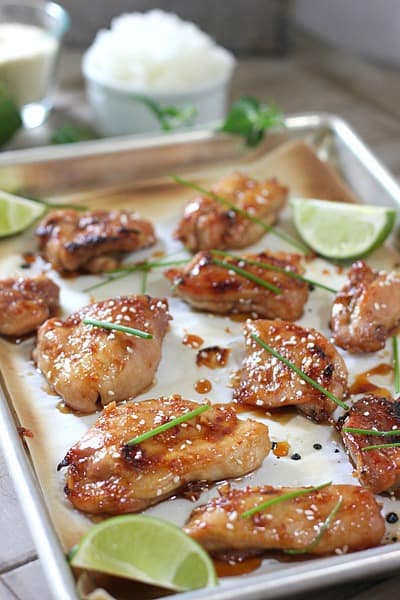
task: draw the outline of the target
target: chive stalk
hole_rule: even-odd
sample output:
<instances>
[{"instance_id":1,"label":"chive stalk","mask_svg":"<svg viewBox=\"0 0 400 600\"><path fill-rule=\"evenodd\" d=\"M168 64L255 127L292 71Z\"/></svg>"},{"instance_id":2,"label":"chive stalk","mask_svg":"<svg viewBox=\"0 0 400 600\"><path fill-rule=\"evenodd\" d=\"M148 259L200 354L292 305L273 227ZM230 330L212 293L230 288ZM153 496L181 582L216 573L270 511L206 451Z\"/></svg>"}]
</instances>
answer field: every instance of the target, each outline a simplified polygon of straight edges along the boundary
<instances>
[{"instance_id":1,"label":"chive stalk","mask_svg":"<svg viewBox=\"0 0 400 600\"><path fill-rule=\"evenodd\" d=\"M211 404L204 404L189 412L183 414L175 418L170 421L159 426L151 430L147 431L128 441L125 445L130 446L136 445L170 429L175 427L203 413L211 408Z\"/></svg>"},{"instance_id":2,"label":"chive stalk","mask_svg":"<svg viewBox=\"0 0 400 600\"><path fill-rule=\"evenodd\" d=\"M310 251L307 246L296 240L276 227L267 224L247 211L238 207L228 200L211 191L199 185L184 179L176 175L171 175L172 178L175 182L185 186L203 194L226 206L231 210L261 227L267 232L272 234L282 239L299 250L306 254L310 254Z\"/></svg>"},{"instance_id":3,"label":"chive stalk","mask_svg":"<svg viewBox=\"0 0 400 600\"><path fill-rule=\"evenodd\" d=\"M398 343L397 336L393 336L392 340L393 354L394 381L394 385L395 393L398 394L400 393L400 369L399 360Z\"/></svg>"},{"instance_id":4,"label":"chive stalk","mask_svg":"<svg viewBox=\"0 0 400 600\"><path fill-rule=\"evenodd\" d=\"M246 279L253 282L278 295L282 293L281 289L259 277L254 274L231 263L224 262L214 258L213 263L224 268L229 271L232 271L240 275Z\"/></svg>"},{"instance_id":5,"label":"chive stalk","mask_svg":"<svg viewBox=\"0 0 400 600\"><path fill-rule=\"evenodd\" d=\"M362 429L349 427L345 427L341 431L363 435L380 436L384 437L389 436L400 436L400 429L394 430L385 431L381 431L373 429Z\"/></svg>"},{"instance_id":6,"label":"chive stalk","mask_svg":"<svg viewBox=\"0 0 400 600\"><path fill-rule=\"evenodd\" d=\"M278 352L271 347L266 343L258 336L254 333L252 333L251 336L259 345L287 366L298 375L298 376L334 402L339 406L346 410L349 410L349 406L317 382L302 371L293 363L287 359Z\"/></svg>"},{"instance_id":7,"label":"chive stalk","mask_svg":"<svg viewBox=\"0 0 400 600\"><path fill-rule=\"evenodd\" d=\"M400 446L400 442L391 442L393 443L380 444L372 445L363 447L361 450L364 451L366 451L378 449L382 449L394 447L398 447Z\"/></svg>"},{"instance_id":8,"label":"chive stalk","mask_svg":"<svg viewBox=\"0 0 400 600\"><path fill-rule=\"evenodd\" d=\"M150 333L130 327L106 321L102 321L90 318L84 318L82 321L84 324L93 326L108 330L113 330L129 334L138 337L145 339L152 339L153 335Z\"/></svg>"},{"instance_id":9,"label":"chive stalk","mask_svg":"<svg viewBox=\"0 0 400 600\"><path fill-rule=\"evenodd\" d=\"M309 285L321 288L332 293L336 294L337 290L313 280L303 276L293 271L267 263L255 260L240 256L237 256L223 251L217 250L212 250L211 253L242 261L248 264L257 266L264 269L273 271L281 273L298 280L303 281Z\"/></svg>"},{"instance_id":10,"label":"chive stalk","mask_svg":"<svg viewBox=\"0 0 400 600\"><path fill-rule=\"evenodd\" d=\"M310 494L314 492L324 488L332 484L332 482L330 481L314 487L307 488L299 490L295 490L275 497L260 504L246 511L241 514L241 518L249 518L255 514L263 511L271 506L275 505L282 502L305 495Z\"/></svg>"},{"instance_id":11,"label":"chive stalk","mask_svg":"<svg viewBox=\"0 0 400 600\"><path fill-rule=\"evenodd\" d=\"M321 527L317 535L313 541L307 546L303 549L292 549L284 550L284 553L292 555L297 555L310 553L311 550L318 544L325 533L331 524L336 515L340 509L343 503L343 498L344 497L340 496L337 502Z\"/></svg>"}]
</instances>

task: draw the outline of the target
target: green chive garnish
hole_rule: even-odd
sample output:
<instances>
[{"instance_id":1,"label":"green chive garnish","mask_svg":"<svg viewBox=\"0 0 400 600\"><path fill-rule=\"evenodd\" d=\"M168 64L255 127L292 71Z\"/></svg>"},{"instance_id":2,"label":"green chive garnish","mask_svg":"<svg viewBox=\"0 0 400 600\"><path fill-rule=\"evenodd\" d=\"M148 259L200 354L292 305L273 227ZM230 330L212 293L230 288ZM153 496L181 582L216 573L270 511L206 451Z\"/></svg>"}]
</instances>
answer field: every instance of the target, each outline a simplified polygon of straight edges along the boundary
<instances>
[{"instance_id":1,"label":"green chive garnish","mask_svg":"<svg viewBox=\"0 0 400 600\"><path fill-rule=\"evenodd\" d=\"M87 293L110 283L126 277L133 272L141 271L149 271L154 268L164 267L178 265L187 263L191 259L182 259L184 260L168 261L162 261L144 262L115 269L105 272L106 279L84 289L83 292Z\"/></svg>"},{"instance_id":2,"label":"green chive garnish","mask_svg":"<svg viewBox=\"0 0 400 600\"><path fill-rule=\"evenodd\" d=\"M173 180L178 183L201 193L228 207L233 211L260 226L266 231L284 240L284 241L300 250L306 254L310 254L310 250L300 242L294 239L277 228L271 225L265 223L247 211L240 208L226 199L203 187L180 177L176 175L171 175Z\"/></svg>"},{"instance_id":3,"label":"green chive garnish","mask_svg":"<svg viewBox=\"0 0 400 600\"><path fill-rule=\"evenodd\" d=\"M282 362L297 374L302 379L311 385L330 399L340 406L346 410L349 410L349 406L347 405L328 390L311 378L300 369L293 363L287 359L267 344L260 338L254 333L251 333L251 337L262 347L266 350L276 358Z\"/></svg>"},{"instance_id":4,"label":"green chive garnish","mask_svg":"<svg viewBox=\"0 0 400 600\"><path fill-rule=\"evenodd\" d=\"M214 258L213 263L224 268L229 271L232 271L253 282L269 290L278 295L282 293L281 289L274 285L268 282L248 271L237 266L231 263L225 262Z\"/></svg>"},{"instance_id":5,"label":"green chive garnish","mask_svg":"<svg viewBox=\"0 0 400 600\"><path fill-rule=\"evenodd\" d=\"M393 352L393 356L394 378L394 386L395 392L396 394L400 393L400 367L399 362L398 343L397 336L392 337Z\"/></svg>"},{"instance_id":6,"label":"green chive garnish","mask_svg":"<svg viewBox=\"0 0 400 600\"><path fill-rule=\"evenodd\" d=\"M241 514L241 518L249 518L255 514L263 511L271 506L300 496L309 494L324 488L332 484L332 482L330 481L317 486L303 489L299 490L295 490L275 497L260 504L246 511Z\"/></svg>"},{"instance_id":7,"label":"green chive garnish","mask_svg":"<svg viewBox=\"0 0 400 600\"><path fill-rule=\"evenodd\" d=\"M292 555L305 554L309 553L319 542L328 528L331 524L336 515L342 506L343 500L342 496L340 496L338 501L334 507L321 527L317 535L313 541L307 546L303 549L294 549L284 550L284 553Z\"/></svg>"},{"instance_id":8,"label":"green chive garnish","mask_svg":"<svg viewBox=\"0 0 400 600\"><path fill-rule=\"evenodd\" d=\"M148 269L144 269L142 273L141 293L142 294L146 294L147 292L147 283L149 271Z\"/></svg>"},{"instance_id":9,"label":"green chive garnish","mask_svg":"<svg viewBox=\"0 0 400 600\"><path fill-rule=\"evenodd\" d=\"M105 321L101 321L89 318L85 318L81 321L85 324L94 326L108 330L113 330L118 331L129 334L146 339L153 339L153 334L146 332L130 327L110 322Z\"/></svg>"},{"instance_id":10,"label":"green chive garnish","mask_svg":"<svg viewBox=\"0 0 400 600\"><path fill-rule=\"evenodd\" d=\"M348 427L346 427L342 429L342 431L350 433L360 434L360 435L383 436L381 437L390 436L400 436L400 429L387 431L381 431L372 429L363 429Z\"/></svg>"},{"instance_id":11,"label":"green chive garnish","mask_svg":"<svg viewBox=\"0 0 400 600\"><path fill-rule=\"evenodd\" d=\"M280 267L263 262L239 256L234 255L223 251L217 250L212 250L211 253L242 261L248 264L254 265L264 269L282 273L288 276L305 282L309 285L315 286L328 291L336 294L338 291L334 289L318 282L303 276L291 270Z\"/></svg>"},{"instance_id":12,"label":"green chive garnish","mask_svg":"<svg viewBox=\"0 0 400 600\"><path fill-rule=\"evenodd\" d=\"M366 451L378 449L382 449L394 447L398 447L400 446L400 442L391 442L393 443L381 444L374 445L368 446L366 446L362 448L362 451Z\"/></svg>"},{"instance_id":13,"label":"green chive garnish","mask_svg":"<svg viewBox=\"0 0 400 600\"><path fill-rule=\"evenodd\" d=\"M138 436L125 443L129 446L139 444L142 442L168 430L197 416L198 416L211 408L211 404L204 404L189 412L183 414L175 418L168 422L161 425Z\"/></svg>"}]
</instances>

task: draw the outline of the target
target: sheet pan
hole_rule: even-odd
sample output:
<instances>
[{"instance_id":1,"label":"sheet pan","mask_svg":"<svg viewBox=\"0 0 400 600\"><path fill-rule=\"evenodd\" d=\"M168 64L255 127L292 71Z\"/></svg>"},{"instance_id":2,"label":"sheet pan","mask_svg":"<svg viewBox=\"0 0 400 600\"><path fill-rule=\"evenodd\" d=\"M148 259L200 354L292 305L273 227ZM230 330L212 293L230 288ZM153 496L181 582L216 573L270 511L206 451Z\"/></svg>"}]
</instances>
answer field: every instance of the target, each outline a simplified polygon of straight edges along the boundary
<instances>
[{"instance_id":1,"label":"sheet pan","mask_svg":"<svg viewBox=\"0 0 400 600\"><path fill-rule=\"evenodd\" d=\"M233 138L226 138L207 132L197 132L192 135L179 135L140 142L127 139L106 141L95 145L90 143L68 148L16 152L0 157L0 186L27 194L39 194L60 199L68 188L67 198L72 199L71 190L75 190L83 203L97 194L104 198L110 189L124 200L127 186L134 185L136 189L146 190L149 185L157 186L162 197L162 188L165 175L172 172L210 176L231 163L242 165L243 171L248 166L261 161L263 156L284 142L303 138L315 148L322 159L335 166L351 189L351 193L332 172L321 177L321 168L318 163L319 180L323 184L319 189L316 183L312 157L305 159L304 170L298 166L294 189L304 193L310 188L320 197L330 197L333 189L338 199L350 201L357 198L366 202L397 206L400 201L400 191L392 178L372 155L346 123L335 117L327 115L298 115L286 118L285 129L271 133L262 148L247 153ZM212 600L234 598L274 598L360 576L368 572L372 576L400 565L400 544L394 544L354 554L322 559L299 564L276 565L264 574L231 579L216 589L180 595L179 598L208 598ZM30 462L30 456L22 444L16 429L18 418L13 409L13 399L8 395L9 383L3 381L0 411L1 440L8 465L30 525L54 598L61 599L77 598L74 584L45 506L45 502ZM280 176L282 161L278 150L268 157L268 169ZM5 356L3 351L2 365L3 375L10 379ZM285 165L291 159L286 146ZM79 298L72 298L71 302L79 303ZM27 356L21 356L22 363L27 360Z\"/></svg>"}]
</instances>

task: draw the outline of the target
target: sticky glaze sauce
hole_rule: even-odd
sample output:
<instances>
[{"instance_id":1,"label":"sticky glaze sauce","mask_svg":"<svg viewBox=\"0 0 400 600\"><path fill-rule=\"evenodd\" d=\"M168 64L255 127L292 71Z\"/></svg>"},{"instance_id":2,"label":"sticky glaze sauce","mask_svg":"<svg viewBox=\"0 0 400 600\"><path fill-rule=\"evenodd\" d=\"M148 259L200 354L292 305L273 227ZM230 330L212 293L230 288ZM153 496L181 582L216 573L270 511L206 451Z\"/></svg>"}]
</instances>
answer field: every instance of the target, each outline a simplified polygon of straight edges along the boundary
<instances>
[{"instance_id":1,"label":"sticky glaze sauce","mask_svg":"<svg viewBox=\"0 0 400 600\"><path fill-rule=\"evenodd\" d=\"M57 403L56 407L59 412L63 414L72 414L76 416L87 416L87 413L84 413L80 411L74 409L70 407L62 400Z\"/></svg>"},{"instance_id":2,"label":"sticky glaze sauce","mask_svg":"<svg viewBox=\"0 0 400 600\"><path fill-rule=\"evenodd\" d=\"M243 559L226 561L214 558L213 561L218 577L226 577L239 576L245 574L251 573L260 567L262 563L262 558L258 557L252 557Z\"/></svg>"},{"instance_id":3,"label":"sticky glaze sauce","mask_svg":"<svg viewBox=\"0 0 400 600\"><path fill-rule=\"evenodd\" d=\"M196 358L196 364L198 367L203 366L213 369L225 367L228 361L230 353L229 349L218 346L210 346L212 347L203 348L197 353Z\"/></svg>"},{"instance_id":4,"label":"sticky glaze sauce","mask_svg":"<svg viewBox=\"0 0 400 600\"><path fill-rule=\"evenodd\" d=\"M185 334L185 335L182 340L182 344L190 347L194 349L198 349L204 341L200 336L193 334Z\"/></svg>"},{"instance_id":5,"label":"sticky glaze sauce","mask_svg":"<svg viewBox=\"0 0 400 600\"><path fill-rule=\"evenodd\" d=\"M200 379L194 384L194 388L197 393L201 394L205 394L210 392L212 388L212 386L211 382L207 379Z\"/></svg>"},{"instance_id":6,"label":"sticky glaze sauce","mask_svg":"<svg viewBox=\"0 0 400 600\"><path fill-rule=\"evenodd\" d=\"M392 365L385 363L381 363L369 370L356 375L353 383L349 389L350 394L356 394L371 393L387 397L392 396L389 390L370 381L370 377L389 375L393 369Z\"/></svg>"},{"instance_id":7,"label":"sticky glaze sauce","mask_svg":"<svg viewBox=\"0 0 400 600\"><path fill-rule=\"evenodd\" d=\"M256 418L267 418L273 421L282 425L285 425L298 415L296 408L291 406L283 407L272 412L266 407L261 407L241 404L239 403L235 405L235 409L237 413L249 413Z\"/></svg>"}]
</instances>

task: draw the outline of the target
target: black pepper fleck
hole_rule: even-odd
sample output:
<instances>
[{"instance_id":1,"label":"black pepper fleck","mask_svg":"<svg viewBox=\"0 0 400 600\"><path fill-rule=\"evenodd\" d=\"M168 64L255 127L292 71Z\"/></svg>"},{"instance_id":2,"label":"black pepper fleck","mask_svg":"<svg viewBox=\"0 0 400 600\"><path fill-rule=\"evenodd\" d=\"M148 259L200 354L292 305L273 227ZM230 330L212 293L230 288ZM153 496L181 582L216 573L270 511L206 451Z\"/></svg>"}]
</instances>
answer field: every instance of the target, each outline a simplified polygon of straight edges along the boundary
<instances>
[{"instance_id":1,"label":"black pepper fleck","mask_svg":"<svg viewBox=\"0 0 400 600\"><path fill-rule=\"evenodd\" d=\"M398 515L394 512L391 512L386 515L386 520L389 524L393 524L397 522L399 519Z\"/></svg>"},{"instance_id":2,"label":"black pepper fleck","mask_svg":"<svg viewBox=\"0 0 400 600\"><path fill-rule=\"evenodd\" d=\"M399 539L395 536L391 538L392 543L393 542L397 542L398 540Z\"/></svg>"},{"instance_id":3,"label":"black pepper fleck","mask_svg":"<svg viewBox=\"0 0 400 600\"><path fill-rule=\"evenodd\" d=\"M273 440L272 445L272 450L276 448L277 446L277 442L274 442Z\"/></svg>"},{"instance_id":4,"label":"black pepper fleck","mask_svg":"<svg viewBox=\"0 0 400 600\"><path fill-rule=\"evenodd\" d=\"M294 453L291 457L291 459L296 461L301 459L301 455L297 453Z\"/></svg>"},{"instance_id":5,"label":"black pepper fleck","mask_svg":"<svg viewBox=\"0 0 400 600\"><path fill-rule=\"evenodd\" d=\"M337 447L334 452L337 453L341 452L340 451Z\"/></svg>"},{"instance_id":6,"label":"black pepper fleck","mask_svg":"<svg viewBox=\"0 0 400 600\"><path fill-rule=\"evenodd\" d=\"M313 448L316 450L320 450L322 449L322 445L319 443L315 443L314 445L313 443Z\"/></svg>"},{"instance_id":7,"label":"black pepper fleck","mask_svg":"<svg viewBox=\"0 0 400 600\"><path fill-rule=\"evenodd\" d=\"M26 263L22 264L20 266L21 269L28 269L32 266L30 264Z\"/></svg>"}]
</instances>

